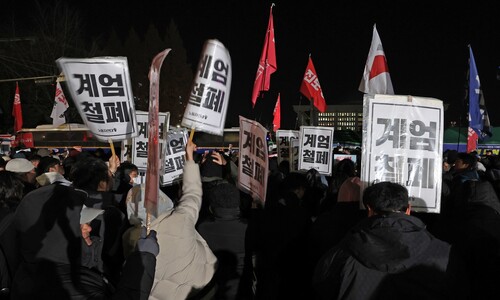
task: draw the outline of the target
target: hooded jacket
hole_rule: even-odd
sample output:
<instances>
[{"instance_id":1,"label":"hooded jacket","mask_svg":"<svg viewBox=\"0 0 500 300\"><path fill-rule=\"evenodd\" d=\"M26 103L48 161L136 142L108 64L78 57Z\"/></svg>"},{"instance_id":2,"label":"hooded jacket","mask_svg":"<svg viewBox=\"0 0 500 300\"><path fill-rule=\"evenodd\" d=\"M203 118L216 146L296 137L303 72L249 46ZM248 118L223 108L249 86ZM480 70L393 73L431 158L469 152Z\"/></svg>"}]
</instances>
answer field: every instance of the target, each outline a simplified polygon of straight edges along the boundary
<instances>
[{"instance_id":1,"label":"hooded jacket","mask_svg":"<svg viewBox=\"0 0 500 300\"><path fill-rule=\"evenodd\" d=\"M313 285L320 299L464 299L468 293L467 285L462 283L463 266L451 250L451 246L445 242L437 239L427 231L422 221L412 216L396 212L385 215L375 215L362 221L350 231L337 247L333 248L321 258L316 268L313 280Z\"/></svg>"}]
</instances>

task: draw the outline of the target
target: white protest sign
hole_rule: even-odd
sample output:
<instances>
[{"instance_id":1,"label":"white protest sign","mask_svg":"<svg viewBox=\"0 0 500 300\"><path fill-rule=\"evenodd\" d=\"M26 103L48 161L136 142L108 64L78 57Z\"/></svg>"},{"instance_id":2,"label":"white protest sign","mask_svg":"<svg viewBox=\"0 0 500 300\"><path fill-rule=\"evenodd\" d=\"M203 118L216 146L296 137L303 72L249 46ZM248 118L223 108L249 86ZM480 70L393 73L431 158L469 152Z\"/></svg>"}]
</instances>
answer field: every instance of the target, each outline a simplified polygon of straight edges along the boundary
<instances>
[{"instance_id":1,"label":"white protest sign","mask_svg":"<svg viewBox=\"0 0 500 300\"><path fill-rule=\"evenodd\" d=\"M137 123L137 129L138 135L132 139L132 162L141 170L146 170L147 166L148 146L148 133L149 113L145 111L136 111ZM170 112L159 112L159 121L159 134L160 158L160 164L159 164L161 172L163 172L163 168L160 166L164 166L166 134L169 128L170 116Z\"/></svg>"},{"instance_id":2,"label":"white protest sign","mask_svg":"<svg viewBox=\"0 0 500 300\"><path fill-rule=\"evenodd\" d=\"M279 164L284 160L290 161L289 156L290 158L290 141L296 139L298 140L299 136L299 131L293 130L277 130L276 133L277 152L278 156L278 164Z\"/></svg>"},{"instance_id":3,"label":"white protest sign","mask_svg":"<svg viewBox=\"0 0 500 300\"><path fill-rule=\"evenodd\" d=\"M183 168L185 163L185 149L188 139L188 133L187 129L181 128L170 130L167 134L166 150L165 165L165 170L164 174L161 178L161 185L168 185L173 183L182 179L183 172Z\"/></svg>"},{"instance_id":4,"label":"white protest sign","mask_svg":"<svg viewBox=\"0 0 500 300\"><path fill-rule=\"evenodd\" d=\"M299 162L298 166L299 170L303 170L316 169L320 174L327 175L331 175L332 171L333 153L332 148L334 129L333 127L324 127L302 126L301 125L299 138L300 142L299 147Z\"/></svg>"},{"instance_id":5,"label":"white protest sign","mask_svg":"<svg viewBox=\"0 0 500 300\"><path fill-rule=\"evenodd\" d=\"M390 95L365 95L364 100L362 171L361 179L363 184L363 188L378 182L387 181L398 183L405 186L409 192L412 210L418 211L439 213L440 209L442 174L441 166L442 162L443 132L443 104L441 100L421 97Z\"/></svg>"},{"instance_id":6,"label":"white protest sign","mask_svg":"<svg viewBox=\"0 0 500 300\"><path fill-rule=\"evenodd\" d=\"M221 42L212 39L206 41L195 76L188 102L181 123L184 127L221 136L223 135L226 116L229 100L232 76L232 70L231 59L228 51Z\"/></svg>"},{"instance_id":7,"label":"white protest sign","mask_svg":"<svg viewBox=\"0 0 500 300\"><path fill-rule=\"evenodd\" d=\"M73 100L85 124L98 140L108 142L109 140L120 141L137 135L137 125L135 115L135 109L128 65L126 57L104 57L100 58L60 58L55 61L65 77L65 82Z\"/></svg>"},{"instance_id":8,"label":"white protest sign","mask_svg":"<svg viewBox=\"0 0 500 300\"><path fill-rule=\"evenodd\" d=\"M298 171L298 168L300 141L299 139L292 139L294 140L290 140L290 150L289 152L290 156L290 171Z\"/></svg>"},{"instance_id":9,"label":"white protest sign","mask_svg":"<svg viewBox=\"0 0 500 300\"><path fill-rule=\"evenodd\" d=\"M255 121L240 116L239 125L240 123L239 145L238 182L239 186L242 190L250 193L253 199L259 199L264 203L266 196L269 164L268 161L268 150L266 137L268 132L262 125Z\"/></svg>"}]
</instances>

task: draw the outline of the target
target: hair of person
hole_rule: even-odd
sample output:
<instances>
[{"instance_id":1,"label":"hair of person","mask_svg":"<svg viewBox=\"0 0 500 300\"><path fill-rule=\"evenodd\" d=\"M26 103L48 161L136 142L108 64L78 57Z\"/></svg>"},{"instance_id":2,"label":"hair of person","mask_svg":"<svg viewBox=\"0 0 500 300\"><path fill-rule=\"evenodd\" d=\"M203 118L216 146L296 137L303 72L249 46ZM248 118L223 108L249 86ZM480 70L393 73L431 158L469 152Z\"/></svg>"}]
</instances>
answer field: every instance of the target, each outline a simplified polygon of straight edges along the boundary
<instances>
[{"instance_id":1,"label":"hair of person","mask_svg":"<svg viewBox=\"0 0 500 300\"><path fill-rule=\"evenodd\" d=\"M386 214L392 212L405 212L409 206L409 199L408 190L403 186L397 183L385 181L374 184L366 188L363 193L363 202L365 206L369 206L376 214Z\"/></svg>"},{"instance_id":2,"label":"hair of person","mask_svg":"<svg viewBox=\"0 0 500 300\"><path fill-rule=\"evenodd\" d=\"M311 168L306 172L306 176L307 182L309 187L314 187L319 186L322 184L321 179L321 175L317 169Z\"/></svg>"},{"instance_id":3,"label":"hair of person","mask_svg":"<svg viewBox=\"0 0 500 300\"><path fill-rule=\"evenodd\" d=\"M334 168L334 173L338 175L340 174L347 175L347 177L351 177L355 176L356 172L356 164L350 159L343 159L336 164Z\"/></svg>"},{"instance_id":4,"label":"hair of person","mask_svg":"<svg viewBox=\"0 0 500 300\"><path fill-rule=\"evenodd\" d=\"M307 180L306 175L298 172L291 172L283 179L282 186L284 189L284 191L294 191L300 188L302 188L306 189L307 187Z\"/></svg>"},{"instance_id":5,"label":"hair of person","mask_svg":"<svg viewBox=\"0 0 500 300\"><path fill-rule=\"evenodd\" d=\"M79 189L96 191L101 181L109 181L108 167L102 159L94 157L88 157L83 159L79 160L72 166L69 178L72 182L74 187Z\"/></svg>"},{"instance_id":6,"label":"hair of person","mask_svg":"<svg viewBox=\"0 0 500 300\"><path fill-rule=\"evenodd\" d=\"M40 161L42 158L43 157L38 154L33 154L30 158L29 160L32 161Z\"/></svg>"},{"instance_id":7,"label":"hair of person","mask_svg":"<svg viewBox=\"0 0 500 300\"><path fill-rule=\"evenodd\" d=\"M7 207L12 208L16 207L23 197L23 193L24 185L22 181L17 174L9 171L2 170L0 173L0 207Z\"/></svg>"},{"instance_id":8,"label":"hair of person","mask_svg":"<svg viewBox=\"0 0 500 300\"><path fill-rule=\"evenodd\" d=\"M468 165L468 168L466 169L471 170L476 169L477 165L477 159L475 155L469 153L461 152L457 154L457 159L461 159L463 163Z\"/></svg>"},{"instance_id":9,"label":"hair of person","mask_svg":"<svg viewBox=\"0 0 500 300\"><path fill-rule=\"evenodd\" d=\"M36 169L36 175L39 176L43 174L44 173L49 172L49 169L55 166L60 164L60 162L58 159L48 156L41 158L39 163Z\"/></svg>"},{"instance_id":10,"label":"hair of person","mask_svg":"<svg viewBox=\"0 0 500 300\"><path fill-rule=\"evenodd\" d=\"M123 174L124 175L128 175L133 171L139 172L138 171L138 167L134 164L130 162L126 161L125 161L120 164L119 168Z\"/></svg>"},{"instance_id":11,"label":"hair of person","mask_svg":"<svg viewBox=\"0 0 500 300\"><path fill-rule=\"evenodd\" d=\"M0 157L0 168L5 168L5 167L7 163L3 157Z\"/></svg>"}]
</instances>

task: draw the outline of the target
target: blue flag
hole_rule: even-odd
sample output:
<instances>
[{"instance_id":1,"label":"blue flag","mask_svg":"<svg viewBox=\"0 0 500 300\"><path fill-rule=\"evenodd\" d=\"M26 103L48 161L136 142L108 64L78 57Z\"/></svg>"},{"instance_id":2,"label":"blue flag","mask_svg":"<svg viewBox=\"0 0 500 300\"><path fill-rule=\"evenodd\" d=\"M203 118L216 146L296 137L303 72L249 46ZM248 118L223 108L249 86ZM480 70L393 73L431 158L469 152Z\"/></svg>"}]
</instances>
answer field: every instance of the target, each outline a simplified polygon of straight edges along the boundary
<instances>
[{"instance_id":1,"label":"blue flag","mask_svg":"<svg viewBox=\"0 0 500 300\"><path fill-rule=\"evenodd\" d=\"M481 87L477 69L471 46L469 46L470 53L469 70L469 125L477 134L480 140L484 140L484 139L492 136L491 130L491 126L489 121L489 117L487 113L484 99Z\"/></svg>"}]
</instances>

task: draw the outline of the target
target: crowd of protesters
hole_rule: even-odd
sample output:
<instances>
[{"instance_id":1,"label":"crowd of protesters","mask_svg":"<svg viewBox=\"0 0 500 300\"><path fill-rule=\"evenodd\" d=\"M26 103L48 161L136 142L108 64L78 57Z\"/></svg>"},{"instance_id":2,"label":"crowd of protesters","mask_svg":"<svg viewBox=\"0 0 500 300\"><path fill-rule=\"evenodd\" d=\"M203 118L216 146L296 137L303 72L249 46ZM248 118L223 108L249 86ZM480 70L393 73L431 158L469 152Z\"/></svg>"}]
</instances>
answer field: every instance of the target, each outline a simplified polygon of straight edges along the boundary
<instances>
[{"instance_id":1,"label":"crowd of protesters","mask_svg":"<svg viewBox=\"0 0 500 300\"><path fill-rule=\"evenodd\" d=\"M139 171L133 163L106 156L102 151L71 151L62 156L45 149L16 152L0 161L0 299L358 299L495 299L500 290L500 158L490 152L481 157L474 152L445 151L443 158L441 208L440 213L412 213L407 188L396 183L383 182L372 185L360 193L359 165L346 158L333 165L332 176L323 176L313 169L302 172L290 172L287 160L277 164L277 157L270 157L266 201L255 200L237 187L238 156L234 152L210 151L199 153L195 144L188 141L182 180L159 188L158 215L146 215L144 185L134 183ZM351 150L336 148L335 153L356 154L360 162L360 148Z\"/></svg>"}]
</instances>

